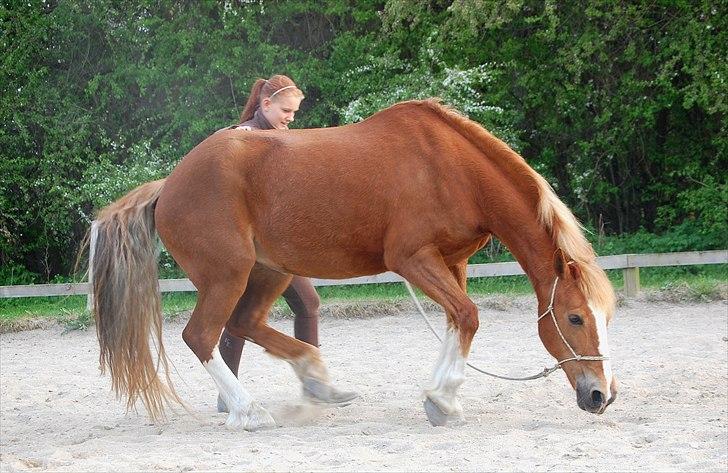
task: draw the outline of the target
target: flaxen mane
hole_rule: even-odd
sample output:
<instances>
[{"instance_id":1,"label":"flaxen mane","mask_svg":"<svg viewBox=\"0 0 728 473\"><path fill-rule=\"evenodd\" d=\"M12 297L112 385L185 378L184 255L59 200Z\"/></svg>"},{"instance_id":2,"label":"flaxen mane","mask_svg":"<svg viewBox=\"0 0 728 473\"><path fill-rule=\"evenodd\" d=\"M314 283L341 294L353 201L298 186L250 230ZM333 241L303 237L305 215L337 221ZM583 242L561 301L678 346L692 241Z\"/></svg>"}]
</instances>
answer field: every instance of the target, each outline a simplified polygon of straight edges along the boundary
<instances>
[{"instance_id":1,"label":"flaxen mane","mask_svg":"<svg viewBox=\"0 0 728 473\"><path fill-rule=\"evenodd\" d=\"M584 236L583 228L572 213L556 195L548 182L528 165L525 160L502 141L498 139L477 123L469 119L450 107L444 106L435 98L430 100L406 102L400 105L414 104L426 107L442 118L483 151L485 155L510 173L530 178L538 193L538 212L539 220L551 236L555 245L563 250L568 257L577 263L581 274L579 281L581 289L586 298L609 317L613 314L615 303L614 291L605 273L596 262L596 255L591 245Z\"/></svg>"}]
</instances>

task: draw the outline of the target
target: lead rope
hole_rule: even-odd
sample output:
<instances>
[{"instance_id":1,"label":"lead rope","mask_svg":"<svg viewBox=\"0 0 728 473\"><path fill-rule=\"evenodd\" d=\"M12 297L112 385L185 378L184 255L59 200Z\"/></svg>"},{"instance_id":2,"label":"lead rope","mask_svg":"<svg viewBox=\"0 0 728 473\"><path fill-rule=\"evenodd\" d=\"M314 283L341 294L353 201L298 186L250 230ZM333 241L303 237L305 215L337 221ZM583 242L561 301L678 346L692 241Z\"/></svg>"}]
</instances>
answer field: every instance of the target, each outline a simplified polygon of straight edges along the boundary
<instances>
[{"instance_id":1,"label":"lead rope","mask_svg":"<svg viewBox=\"0 0 728 473\"><path fill-rule=\"evenodd\" d=\"M538 321L550 312L556 325L558 332L566 345L575 357L558 362L551 368L544 368L544 370L534 375L523 377L509 377L488 372L466 361L467 366L483 374L499 379L515 381L525 381L538 379L547 376L560 369L562 364L567 361L578 360L584 360L597 358L601 360L604 357L589 357L577 355L571 347L566 341L557 324L555 318L553 311L553 306L558 277L556 277L551 293L551 299L547 310L539 316ZM436 338L442 343L442 339L432 325L427 317L425 312L409 282L404 280L405 285L417 308L419 313Z\"/></svg>"}]
</instances>

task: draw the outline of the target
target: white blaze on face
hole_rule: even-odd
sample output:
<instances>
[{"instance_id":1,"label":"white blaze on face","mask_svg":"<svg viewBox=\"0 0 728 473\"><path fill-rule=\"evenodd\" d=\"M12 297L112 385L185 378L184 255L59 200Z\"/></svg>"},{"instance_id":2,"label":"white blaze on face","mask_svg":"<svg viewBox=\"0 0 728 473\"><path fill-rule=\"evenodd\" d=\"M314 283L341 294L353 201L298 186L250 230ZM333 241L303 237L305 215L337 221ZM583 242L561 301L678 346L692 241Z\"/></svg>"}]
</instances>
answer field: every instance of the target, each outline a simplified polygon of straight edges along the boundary
<instances>
[{"instance_id":1,"label":"white blaze on face","mask_svg":"<svg viewBox=\"0 0 728 473\"><path fill-rule=\"evenodd\" d=\"M598 343L598 351L601 356L609 357L609 351L607 329L607 321L606 314L602 311L597 309L593 304L589 303L588 305L595 319L597 331ZM601 361L603 372L607 385L608 399L611 398L611 386L613 377L610 360L609 359Z\"/></svg>"}]
</instances>

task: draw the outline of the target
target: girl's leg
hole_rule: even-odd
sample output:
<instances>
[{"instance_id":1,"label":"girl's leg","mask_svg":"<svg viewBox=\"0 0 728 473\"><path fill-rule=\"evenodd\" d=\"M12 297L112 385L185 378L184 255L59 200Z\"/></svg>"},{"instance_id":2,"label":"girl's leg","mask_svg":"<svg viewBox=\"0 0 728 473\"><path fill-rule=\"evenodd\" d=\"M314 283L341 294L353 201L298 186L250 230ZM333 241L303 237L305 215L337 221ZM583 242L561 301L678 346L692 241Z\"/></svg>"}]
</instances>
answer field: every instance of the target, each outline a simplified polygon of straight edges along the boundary
<instances>
[{"instance_id":1,"label":"girl's leg","mask_svg":"<svg viewBox=\"0 0 728 473\"><path fill-rule=\"evenodd\" d=\"M319 346L318 335L318 327L320 300L318 295L310 279L298 276L294 276L288 288L283 292L283 296L291 309L295 316L294 327L294 335L296 339L303 341L317 347Z\"/></svg>"}]
</instances>

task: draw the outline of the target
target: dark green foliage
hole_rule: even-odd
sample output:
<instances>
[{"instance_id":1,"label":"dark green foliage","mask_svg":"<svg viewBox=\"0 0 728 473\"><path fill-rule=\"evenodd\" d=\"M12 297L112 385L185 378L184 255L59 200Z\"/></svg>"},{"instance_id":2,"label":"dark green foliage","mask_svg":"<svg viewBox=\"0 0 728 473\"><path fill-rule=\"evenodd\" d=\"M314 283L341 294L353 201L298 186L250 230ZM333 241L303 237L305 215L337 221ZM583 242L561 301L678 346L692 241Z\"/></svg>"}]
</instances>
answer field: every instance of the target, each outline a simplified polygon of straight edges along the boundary
<instances>
[{"instance_id":1,"label":"dark green foliage","mask_svg":"<svg viewBox=\"0 0 728 473\"><path fill-rule=\"evenodd\" d=\"M521 0L365 0L225 2L32 0L0 5L0 30L3 53L0 80L0 284L50 280L70 273L78 244L94 211L140 183L166 175L183 155L216 129L236 122L253 80L279 72L292 76L307 95L295 125L302 127L337 125L369 114L395 100L438 94L505 139L553 184L559 194L597 235L633 234L598 252L636 252L726 248L728 193L728 104L728 16L723 2L691 1L580 2ZM167 260L165 274L177 274Z\"/></svg>"},{"instance_id":2,"label":"dark green foliage","mask_svg":"<svg viewBox=\"0 0 728 473\"><path fill-rule=\"evenodd\" d=\"M728 71L728 15L724 3L707 1L617 2L606 0L583 2L517 0L513 1L418 2L404 1L389 2L395 29L406 26L408 18L420 28L429 22L436 24L448 56L463 65L492 62L501 66L502 72L493 89L508 92L495 102L504 108L518 112L522 155L552 181L557 191L584 220L617 233L632 232L644 227L650 231L665 232L688 217L699 221L698 232L725 226L728 191L725 174L728 169L727 119ZM447 15L437 12L447 5Z\"/></svg>"}]
</instances>

